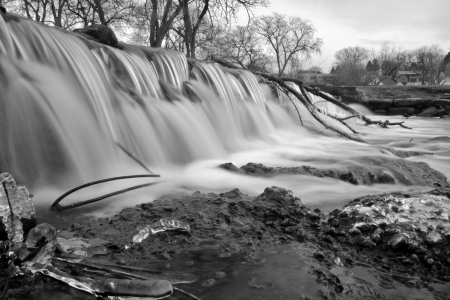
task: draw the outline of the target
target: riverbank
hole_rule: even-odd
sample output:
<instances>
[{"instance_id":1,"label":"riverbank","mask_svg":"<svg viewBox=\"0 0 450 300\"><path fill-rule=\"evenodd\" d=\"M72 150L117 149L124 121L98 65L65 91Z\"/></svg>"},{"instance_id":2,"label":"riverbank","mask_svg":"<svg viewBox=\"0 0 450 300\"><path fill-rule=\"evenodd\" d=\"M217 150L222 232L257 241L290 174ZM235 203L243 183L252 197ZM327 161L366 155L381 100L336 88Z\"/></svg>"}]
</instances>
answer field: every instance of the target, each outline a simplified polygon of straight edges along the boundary
<instances>
[{"instance_id":1,"label":"riverbank","mask_svg":"<svg viewBox=\"0 0 450 300\"><path fill-rule=\"evenodd\" d=\"M450 86L405 86L320 86L321 89L333 95L338 96L346 103L356 103L365 105L374 112L379 115L409 115L407 116L417 115L423 117L441 117L450 115Z\"/></svg>"},{"instance_id":2,"label":"riverbank","mask_svg":"<svg viewBox=\"0 0 450 300\"><path fill-rule=\"evenodd\" d=\"M392 193L357 198L342 209L326 214L317 209L312 210L301 203L300 199L284 188L273 187L265 189L261 195L252 198L236 189L221 194L195 192L191 194L167 195L151 203L146 203L125 209L111 218L102 218L75 224L71 228L60 233L60 237L80 239L85 243L68 251L80 251L97 260L121 266L144 267L166 272L190 272L200 277L195 283L178 285L202 299L272 299L277 296L286 299L358 299L366 297L374 299L400 299L401 290L430 299L447 299L445 288L450 280L449 237L450 189L434 189L429 192L415 195ZM162 231L149 236L140 243L132 244L133 237L146 226L156 223L162 220L179 220L190 225L190 231ZM188 299L177 295L177 299ZM301 278L300 284L294 281Z\"/></svg>"}]
</instances>

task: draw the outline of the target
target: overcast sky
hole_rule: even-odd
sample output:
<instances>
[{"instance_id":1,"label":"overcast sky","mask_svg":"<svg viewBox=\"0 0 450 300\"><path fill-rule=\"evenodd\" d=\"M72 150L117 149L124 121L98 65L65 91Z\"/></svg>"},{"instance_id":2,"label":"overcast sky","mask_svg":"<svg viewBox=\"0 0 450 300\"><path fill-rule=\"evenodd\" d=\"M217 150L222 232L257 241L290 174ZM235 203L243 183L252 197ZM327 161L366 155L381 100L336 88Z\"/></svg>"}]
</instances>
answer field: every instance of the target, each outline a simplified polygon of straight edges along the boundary
<instances>
[{"instance_id":1,"label":"overcast sky","mask_svg":"<svg viewBox=\"0 0 450 300\"><path fill-rule=\"evenodd\" d=\"M329 72L334 59L334 53L343 48L351 46L363 46L369 48L378 48L383 41L389 41L402 46L405 51L434 44L439 44L446 54L450 49L450 0L377 0L373 1L361 0L272 0L270 8L257 10L257 15L268 14L275 12L310 20L315 26L317 30L317 36L323 39L322 55L313 57L313 65L321 65L324 72Z\"/></svg>"}]
</instances>

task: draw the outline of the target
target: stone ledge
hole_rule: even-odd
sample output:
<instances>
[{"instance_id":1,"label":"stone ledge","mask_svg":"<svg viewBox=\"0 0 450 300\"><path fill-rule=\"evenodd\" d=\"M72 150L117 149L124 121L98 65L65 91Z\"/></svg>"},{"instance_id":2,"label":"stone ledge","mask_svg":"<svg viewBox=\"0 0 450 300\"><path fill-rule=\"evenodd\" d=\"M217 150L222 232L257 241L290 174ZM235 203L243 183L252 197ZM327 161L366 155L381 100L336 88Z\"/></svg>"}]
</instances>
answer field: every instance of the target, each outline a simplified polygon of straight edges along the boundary
<instances>
[{"instance_id":1,"label":"stone ledge","mask_svg":"<svg viewBox=\"0 0 450 300\"><path fill-rule=\"evenodd\" d=\"M392 107L394 108L389 108L387 111L387 115L405 115L403 114L411 115L415 114L415 110L414 107Z\"/></svg>"},{"instance_id":2,"label":"stone ledge","mask_svg":"<svg viewBox=\"0 0 450 300\"><path fill-rule=\"evenodd\" d=\"M421 98L409 98L407 99L394 99L393 102L393 106L398 107L402 107L419 106L423 106L424 102L425 101Z\"/></svg>"},{"instance_id":3,"label":"stone ledge","mask_svg":"<svg viewBox=\"0 0 450 300\"><path fill-rule=\"evenodd\" d=\"M450 100L442 99L437 99L439 100L435 100L432 102L434 106L450 107Z\"/></svg>"}]
</instances>

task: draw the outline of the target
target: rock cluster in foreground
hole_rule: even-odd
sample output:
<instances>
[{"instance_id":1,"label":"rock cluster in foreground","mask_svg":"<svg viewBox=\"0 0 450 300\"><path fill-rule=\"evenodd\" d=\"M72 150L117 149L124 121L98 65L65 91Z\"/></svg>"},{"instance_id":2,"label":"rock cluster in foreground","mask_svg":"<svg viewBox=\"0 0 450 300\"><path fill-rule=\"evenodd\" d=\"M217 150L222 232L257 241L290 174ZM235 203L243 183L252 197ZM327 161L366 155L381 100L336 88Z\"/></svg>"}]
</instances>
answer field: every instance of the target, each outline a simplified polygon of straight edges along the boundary
<instances>
[{"instance_id":1,"label":"rock cluster in foreground","mask_svg":"<svg viewBox=\"0 0 450 300\"><path fill-rule=\"evenodd\" d=\"M337 258L347 267L364 260L369 265L389 272L421 276L426 280L450 280L450 225L449 221L450 207L450 189L436 189L430 193L417 195L389 194L357 198L341 210L336 210L326 215L317 210L312 210L303 205L300 199L294 196L291 191L272 186L256 197L249 197L236 189L220 194L195 192L191 195L166 196L156 201L125 209L112 218L100 219L73 225L70 231L75 235L87 239L100 239L107 242L102 245L102 251L86 252L98 258L104 256L116 263L129 265L133 261L168 261L190 250L213 247L219 257L227 257L240 253L243 262L258 263L258 249L295 242L314 244L320 249L314 253L313 258L326 265L332 266ZM151 235L140 244L131 245L133 236L146 225L154 223L162 218L173 218L190 224L191 234L172 232L163 232Z\"/></svg>"}]
</instances>

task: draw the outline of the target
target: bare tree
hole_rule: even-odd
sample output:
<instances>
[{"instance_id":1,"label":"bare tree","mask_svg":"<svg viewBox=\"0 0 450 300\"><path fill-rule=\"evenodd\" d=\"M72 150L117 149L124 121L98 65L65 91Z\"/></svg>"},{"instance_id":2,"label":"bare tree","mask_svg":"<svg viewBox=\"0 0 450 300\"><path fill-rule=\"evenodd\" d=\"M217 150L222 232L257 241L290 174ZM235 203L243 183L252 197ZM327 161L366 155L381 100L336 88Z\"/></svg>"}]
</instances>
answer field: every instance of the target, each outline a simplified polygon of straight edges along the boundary
<instances>
[{"instance_id":1,"label":"bare tree","mask_svg":"<svg viewBox=\"0 0 450 300\"><path fill-rule=\"evenodd\" d=\"M349 47L339 50L335 55L336 64L339 66L339 70L337 72L339 76L342 81L348 84L358 85L360 83L361 79L365 72L365 67L369 52L366 48L357 46L353 47Z\"/></svg>"},{"instance_id":2,"label":"bare tree","mask_svg":"<svg viewBox=\"0 0 450 300\"><path fill-rule=\"evenodd\" d=\"M380 70L382 76L387 76L394 75L394 73L400 69L403 64L404 66L406 56L405 55L401 48L391 44L390 42L383 42L381 45L376 57L380 64Z\"/></svg>"},{"instance_id":3,"label":"bare tree","mask_svg":"<svg viewBox=\"0 0 450 300\"><path fill-rule=\"evenodd\" d=\"M256 27L253 25L248 26L237 26L224 34L222 36L217 42L214 55L219 55L224 59L230 62L238 65L242 67L253 71L268 72L270 71L271 59L264 49L264 45L260 41L259 36L256 31Z\"/></svg>"},{"instance_id":4,"label":"bare tree","mask_svg":"<svg viewBox=\"0 0 450 300\"><path fill-rule=\"evenodd\" d=\"M263 36L270 46L276 59L278 71L278 75L282 76L294 56L299 53L307 54L308 58L312 53L320 53L322 42L321 38L316 38L315 35L316 30L310 21L297 17L289 17L275 13L271 16L261 16L256 22L258 33Z\"/></svg>"},{"instance_id":5,"label":"bare tree","mask_svg":"<svg viewBox=\"0 0 450 300\"><path fill-rule=\"evenodd\" d=\"M133 43L155 47L161 47L166 36L169 32L175 19L182 11L184 3L184 0L180 0L175 2L171 0L145 0L135 7L133 12L134 12L132 28L131 40Z\"/></svg>"},{"instance_id":6,"label":"bare tree","mask_svg":"<svg viewBox=\"0 0 450 300\"><path fill-rule=\"evenodd\" d=\"M433 45L428 47L423 47L413 51L411 57L410 55L412 61L411 65L411 69L422 73L422 84L428 83L431 84L439 84L440 67L442 63L444 56L444 52L441 47L437 45Z\"/></svg>"},{"instance_id":7,"label":"bare tree","mask_svg":"<svg viewBox=\"0 0 450 300\"><path fill-rule=\"evenodd\" d=\"M243 9L249 14L249 21L255 8L261 6L265 6L268 4L268 0L189 0L178 0L184 2L183 9L184 31L183 36L185 40L187 56L194 58L196 57L196 49L199 45L197 37L202 25L205 21L205 17L209 15L211 22L209 22L210 26L210 32L217 32L212 28L215 23L219 23L224 19L226 24L230 24L232 20L237 18L237 13Z\"/></svg>"}]
</instances>

